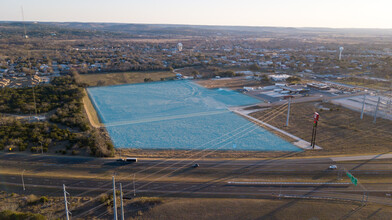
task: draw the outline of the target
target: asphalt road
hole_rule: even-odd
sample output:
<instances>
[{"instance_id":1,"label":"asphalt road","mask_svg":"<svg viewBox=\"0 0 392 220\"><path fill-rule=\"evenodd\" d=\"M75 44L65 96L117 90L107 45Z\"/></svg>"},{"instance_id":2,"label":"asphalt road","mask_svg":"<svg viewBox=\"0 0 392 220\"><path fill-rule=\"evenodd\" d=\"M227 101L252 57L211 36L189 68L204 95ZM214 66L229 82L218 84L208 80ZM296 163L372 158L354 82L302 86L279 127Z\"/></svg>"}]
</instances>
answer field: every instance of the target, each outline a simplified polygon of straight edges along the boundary
<instances>
[{"instance_id":1,"label":"asphalt road","mask_svg":"<svg viewBox=\"0 0 392 220\"><path fill-rule=\"evenodd\" d=\"M73 196L82 195L96 195L111 189L111 175L117 173L123 174L116 180L123 183L125 193L129 196L133 196L133 189L132 178L123 179L122 176L130 176L135 173L146 175L152 175L150 179L140 180L136 177L135 186L136 194L163 195L169 196L176 195L181 195L225 197L229 196L240 197L256 197L275 196L280 194L301 196L305 195L320 196L331 196L345 198L361 198L362 188L351 184L347 186L319 185L306 184L302 185L274 185L230 184L229 182L245 178L249 181L285 181L285 175L291 179L297 176L309 177L309 182L323 182L322 177L338 177L339 170L328 170L328 166L336 163L328 158L306 159L287 159L245 160L207 160L195 161L201 166L197 168L191 168L193 160L155 160L151 159L141 160L136 163L121 163L113 159L105 159L82 157L13 154L0 154L0 168L16 167L20 170L25 168L24 179L26 189L25 193L47 193L51 195L61 195L62 184L66 185L68 190ZM355 175L392 176L392 163L385 163L381 160L370 162L365 160L361 162L350 161L343 164L338 164L339 169L345 168ZM14 192L23 193L21 173L13 173L9 174L3 173L0 177L0 189ZM363 185L370 194L383 197L392 191L391 183L373 183ZM71 178L65 174L71 174L77 171L88 175L97 174L100 178L84 177ZM47 175L39 176L40 172L48 171L61 173L53 177ZM271 179L265 180L266 175ZM345 182L350 182L346 177ZM64 178L60 174L64 173ZM190 182L189 177L193 178Z\"/></svg>"}]
</instances>

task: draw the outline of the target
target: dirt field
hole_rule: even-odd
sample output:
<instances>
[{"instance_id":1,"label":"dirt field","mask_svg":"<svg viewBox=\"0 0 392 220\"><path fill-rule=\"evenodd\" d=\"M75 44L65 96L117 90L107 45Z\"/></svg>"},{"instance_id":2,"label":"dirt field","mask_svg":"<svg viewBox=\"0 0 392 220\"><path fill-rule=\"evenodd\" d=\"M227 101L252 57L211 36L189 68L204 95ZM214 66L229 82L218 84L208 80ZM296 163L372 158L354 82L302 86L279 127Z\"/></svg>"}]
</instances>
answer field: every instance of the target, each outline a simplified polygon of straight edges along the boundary
<instances>
[{"instance_id":1,"label":"dirt field","mask_svg":"<svg viewBox=\"0 0 392 220\"><path fill-rule=\"evenodd\" d=\"M214 79L200 80L194 81L197 83L207 88L229 88L234 90L237 89L242 89L244 86L249 87L260 86L264 86L271 85L268 83L264 83L259 81L253 80L248 80L242 77L238 77L234 78L228 78Z\"/></svg>"},{"instance_id":2,"label":"dirt field","mask_svg":"<svg viewBox=\"0 0 392 220\"><path fill-rule=\"evenodd\" d=\"M363 206L359 203L353 202L326 201L316 200L242 199L189 198L168 198L141 197L137 198L124 200L125 219L218 219L302 219L389 219L392 214L392 207L372 204ZM40 219L54 219L63 215L64 210L62 197L46 197L42 199L41 195L26 195L8 194L0 191L0 216L6 209L13 212L34 213L40 214L45 217ZM113 216L111 205L113 201L109 195L102 194L96 201L91 202L91 197L72 197L68 199L70 203L69 207L72 212L72 219L111 219ZM98 206L102 206L89 213L84 212Z\"/></svg>"},{"instance_id":3,"label":"dirt field","mask_svg":"<svg viewBox=\"0 0 392 220\"><path fill-rule=\"evenodd\" d=\"M292 220L297 219L383 219L389 219L392 214L392 208L375 205L370 205L362 207L358 204L338 202L293 200L262 200L240 199L176 199L155 207L147 212L144 212L143 215L134 219L226 219L288 219Z\"/></svg>"},{"instance_id":4,"label":"dirt field","mask_svg":"<svg viewBox=\"0 0 392 220\"><path fill-rule=\"evenodd\" d=\"M79 83L85 83L90 86L100 86L117 85L122 84L139 83L143 83L145 78L149 78L155 81L159 81L163 78L171 78L175 76L174 72L164 71L160 71L156 72L132 72L110 73L88 74L81 74L78 78Z\"/></svg>"},{"instance_id":5,"label":"dirt field","mask_svg":"<svg viewBox=\"0 0 392 220\"><path fill-rule=\"evenodd\" d=\"M391 89L391 82L380 81L364 79L354 78L348 78L350 79L334 80L337 82L352 85L357 86L361 86L374 89L388 90Z\"/></svg>"},{"instance_id":6,"label":"dirt field","mask_svg":"<svg viewBox=\"0 0 392 220\"><path fill-rule=\"evenodd\" d=\"M312 117L314 112L317 111L320 113L320 120L318 126L316 144L322 147L324 150L316 151L307 151L299 155L309 155L353 154L370 153L384 153L392 151L392 121L378 118L377 123L373 123L373 117L365 115L364 119L360 121L360 113L335 105L328 103L323 103L320 105L314 103L307 103L293 104L291 110L291 114L289 127L285 127L286 117L278 117L270 123L274 126L287 131L305 140L310 141L312 132L313 121ZM267 110L250 114L255 117L262 117L271 110ZM322 111L321 107L327 109Z\"/></svg>"},{"instance_id":7,"label":"dirt field","mask_svg":"<svg viewBox=\"0 0 392 220\"><path fill-rule=\"evenodd\" d=\"M86 113L90 123L93 127L98 128L103 127L103 125L100 121L99 117L88 95L87 96L87 92L84 90L85 95L83 98L83 102Z\"/></svg>"}]
</instances>

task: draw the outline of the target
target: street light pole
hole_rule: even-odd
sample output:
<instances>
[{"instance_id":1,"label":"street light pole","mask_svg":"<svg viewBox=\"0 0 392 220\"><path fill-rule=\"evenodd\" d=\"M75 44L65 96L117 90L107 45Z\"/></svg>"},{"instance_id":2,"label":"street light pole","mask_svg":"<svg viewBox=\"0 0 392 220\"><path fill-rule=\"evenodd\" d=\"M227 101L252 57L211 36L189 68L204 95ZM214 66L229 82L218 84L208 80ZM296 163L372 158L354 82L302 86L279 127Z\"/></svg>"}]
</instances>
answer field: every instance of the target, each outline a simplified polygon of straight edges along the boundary
<instances>
[{"instance_id":1,"label":"street light pole","mask_svg":"<svg viewBox=\"0 0 392 220\"><path fill-rule=\"evenodd\" d=\"M41 154L43 154L43 146L41 141L38 142L41 144Z\"/></svg>"},{"instance_id":2,"label":"street light pole","mask_svg":"<svg viewBox=\"0 0 392 220\"><path fill-rule=\"evenodd\" d=\"M124 220L124 213L123 198L122 185L120 182L120 197L121 201L120 199L121 205L121 220Z\"/></svg>"},{"instance_id":3,"label":"street light pole","mask_svg":"<svg viewBox=\"0 0 392 220\"><path fill-rule=\"evenodd\" d=\"M134 198L136 196L135 183L135 173L133 176L133 182L134 194Z\"/></svg>"},{"instance_id":4,"label":"street light pole","mask_svg":"<svg viewBox=\"0 0 392 220\"><path fill-rule=\"evenodd\" d=\"M289 125L290 112L291 98L289 98L288 105L287 118L286 123L286 127L290 126Z\"/></svg>"},{"instance_id":5,"label":"street light pole","mask_svg":"<svg viewBox=\"0 0 392 220\"><path fill-rule=\"evenodd\" d=\"M114 220L115 220L119 219L117 217L117 212L116 199L116 195L115 182L115 178L113 175L112 179L113 185L113 208Z\"/></svg>"},{"instance_id":6,"label":"street light pole","mask_svg":"<svg viewBox=\"0 0 392 220\"><path fill-rule=\"evenodd\" d=\"M25 192L25 187L23 175L25 171L26 170L23 170L21 175L22 181L23 189Z\"/></svg>"}]
</instances>

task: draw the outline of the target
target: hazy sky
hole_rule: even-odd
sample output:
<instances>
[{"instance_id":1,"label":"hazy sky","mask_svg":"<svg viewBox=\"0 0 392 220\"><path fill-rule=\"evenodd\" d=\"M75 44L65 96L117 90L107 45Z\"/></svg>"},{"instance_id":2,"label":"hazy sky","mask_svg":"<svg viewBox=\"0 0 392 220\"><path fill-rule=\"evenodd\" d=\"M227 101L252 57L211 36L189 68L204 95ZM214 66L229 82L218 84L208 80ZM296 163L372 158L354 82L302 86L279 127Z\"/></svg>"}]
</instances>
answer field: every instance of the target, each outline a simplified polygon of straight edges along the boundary
<instances>
[{"instance_id":1,"label":"hazy sky","mask_svg":"<svg viewBox=\"0 0 392 220\"><path fill-rule=\"evenodd\" d=\"M386 0L270 0L140 0L0 0L0 20L21 21L21 5L23 5L26 21L65 21L98 22L143 23L174 24L226 25L265 26L304 27L373 28L392 28L392 0Z\"/></svg>"}]
</instances>

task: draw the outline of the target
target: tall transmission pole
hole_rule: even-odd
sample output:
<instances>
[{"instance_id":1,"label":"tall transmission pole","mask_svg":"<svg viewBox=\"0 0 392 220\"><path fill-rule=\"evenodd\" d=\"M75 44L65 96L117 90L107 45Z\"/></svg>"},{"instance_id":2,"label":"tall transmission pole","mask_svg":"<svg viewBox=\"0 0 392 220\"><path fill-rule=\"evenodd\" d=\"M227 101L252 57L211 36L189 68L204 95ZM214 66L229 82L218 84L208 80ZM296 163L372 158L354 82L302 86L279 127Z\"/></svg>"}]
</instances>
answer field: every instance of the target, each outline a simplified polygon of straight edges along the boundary
<instances>
[{"instance_id":1,"label":"tall transmission pole","mask_svg":"<svg viewBox=\"0 0 392 220\"><path fill-rule=\"evenodd\" d=\"M122 185L120 182L120 196L121 210L121 220L122 220L126 219L124 218L124 214L123 199Z\"/></svg>"},{"instance_id":2,"label":"tall transmission pole","mask_svg":"<svg viewBox=\"0 0 392 220\"><path fill-rule=\"evenodd\" d=\"M378 97L378 101L376 107L374 115L374 119L373 123L376 123L377 115L378 110L381 99L381 97Z\"/></svg>"},{"instance_id":3,"label":"tall transmission pole","mask_svg":"<svg viewBox=\"0 0 392 220\"><path fill-rule=\"evenodd\" d=\"M26 38L27 40L28 37L26 29L25 22L24 13L23 6L21 6L22 19L24 28L24 38Z\"/></svg>"},{"instance_id":4,"label":"tall transmission pole","mask_svg":"<svg viewBox=\"0 0 392 220\"><path fill-rule=\"evenodd\" d=\"M116 199L116 195L115 182L115 178L113 175L112 179L113 183L113 206L114 216L114 220L117 220L117 212Z\"/></svg>"},{"instance_id":5,"label":"tall transmission pole","mask_svg":"<svg viewBox=\"0 0 392 220\"><path fill-rule=\"evenodd\" d=\"M133 176L133 184L134 194L134 198L136 196L136 192L135 183L135 173Z\"/></svg>"},{"instance_id":6,"label":"tall transmission pole","mask_svg":"<svg viewBox=\"0 0 392 220\"><path fill-rule=\"evenodd\" d=\"M69 220L69 214L72 213L68 210L68 206L69 202L67 200L67 194L70 194L66 191L65 186L65 184L63 184L64 199L65 207L66 216L66 220Z\"/></svg>"},{"instance_id":7,"label":"tall transmission pole","mask_svg":"<svg viewBox=\"0 0 392 220\"><path fill-rule=\"evenodd\" d=\"M366 97L366 95L364 95L362 107L360 119L362 120L363 118L365 105Z\"/></svg>"},{"instance_id":8,"label":"tall transmission pole","mask_svg":"<svg viewBox=\"0 0 392 220\"><path fill-rule=\"evenodd\" d=\"M34 87L36 86L32 85L33 96L34 104L35 112L35 116L38 117L37 114L37 109L36 102L35 91Z\"/></svg>"},{"instance_id":9,"label":"tall transmission pole","mask_svg":"<svg viewBox=\"0 0 392 220\"><path fill-rule=\"evenodd\" d=\"M27 30L26 31L25 20L23 6L21 6L22 22L23 22L24 30L24 38L27 39L28 39ZM35 91L33 83L32 84L33 95L34 103L35 115L37 118L37 109L36 102ZM30 54L30 50L27 50L29 66L29 69L31 69Z\"/></svg>"},{"instance_id":10,"label":"tall transmission pole","mask_svg":"<svg viewBox=\"0 0 392 220\"><path fill-rule=\"evenodd\" d=\"M290 112L291 101L291 98L289 98L288 105L287 117L286 124L286 128L289 124Z\"/></svg>"},{"instance_id":11,"label":"tall transmission pole","mask_svg":"<svg viewBox=\"0 0 392 220\"><path fill-rule=\"evenodd\" d=\"M25 190L24 177L23 175L26 170L23 170L22 174L21 172L21 176L23 188L24 192Z\"/></svg>"}]
</instances>

